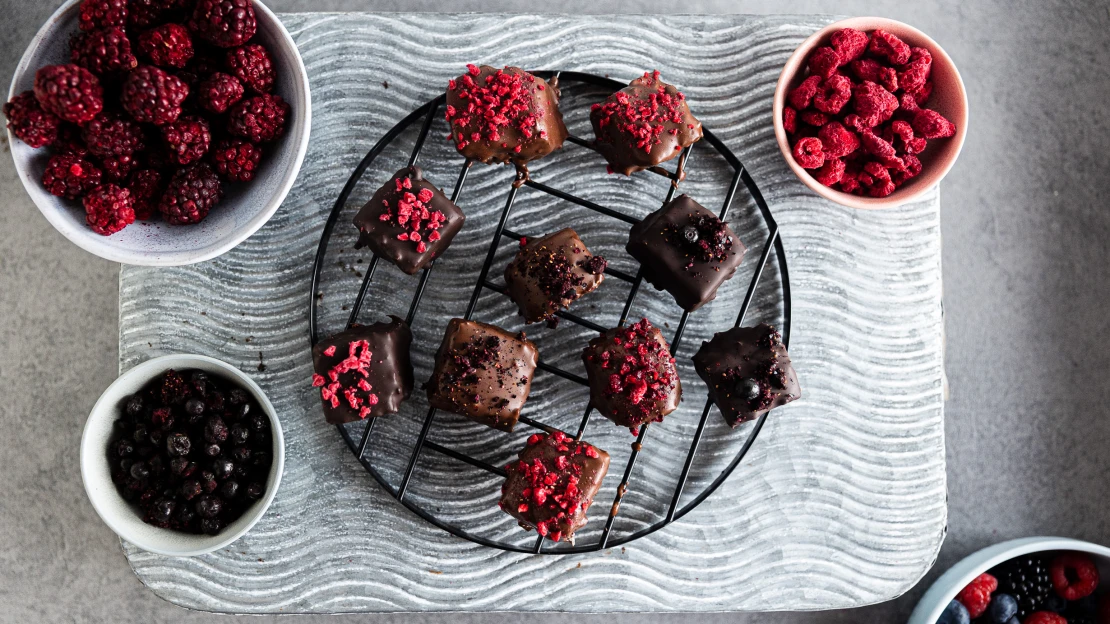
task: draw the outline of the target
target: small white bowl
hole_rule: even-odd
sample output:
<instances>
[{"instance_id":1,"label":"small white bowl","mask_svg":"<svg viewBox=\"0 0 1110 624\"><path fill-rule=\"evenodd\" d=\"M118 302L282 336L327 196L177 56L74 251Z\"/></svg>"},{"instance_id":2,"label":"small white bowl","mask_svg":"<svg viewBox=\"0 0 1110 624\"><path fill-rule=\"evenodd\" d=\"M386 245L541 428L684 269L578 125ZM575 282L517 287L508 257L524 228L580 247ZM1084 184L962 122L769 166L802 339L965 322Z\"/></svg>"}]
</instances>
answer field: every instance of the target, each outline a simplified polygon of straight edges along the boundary
<instances>
[{"instance_id":1,"label":"small white bowl","mask_svg":"<svg viewBox=\"0 0 1110 624\"><path fill-rule=\"evenodd\" d=\"M1058 537L1031 537L1007 541L983 549L968 556L953 566L938 578L922 597L908 620L908 624L935 624L946 607L965 586L978 576L999 564L1019 556L1034 553L1064 551L1076 551L1091 554L1103 578L1107 578L1110 573L1110 548L1088 542Z\"/></svg>"},{"instance_id":2,"label":"small white bowl","mask_svg":"<svg viewBox=\"0 0 1110 624\"><path fill-rule=\"evenodd\" d=\"M288 102L292 110L283 138L265 146L262 166L251 183L228 185L226 195L200 224L172 227L163 221L137 222L110 236L99 235L88 228L80 201L70 201L51 195L42 187L41 180L50 153L49 148L33 149L8 132L8 139L17 172L32 200L51 224L69 240L89 252L106 259L126 264L150 266L172 266L196 263L219 256L249 237L270 219L287 195L296 179L307 149L311 124L311 100L307 72L292 37L273 13L258 0L253 0L259 29L255 38L271 52L277 74L276 93ZM71 34L78 31L79 0L67 0L42 27L30 43L15 70L8 98L32 88L36 71L42 66L69 62L68 43Z\"/></svg>"},{"instance_id":3,"label":"small white bowl","mask_svg":"<svg viewBox=\"0 0 1110 624\"><path fill-rule=\"evenodd\" d=\"M280 484L284 463L284 440L281 426L271 403L258 385L240 370L222 361L202 355L175 354L155 358L138 365L124 373L106 389L94 406L84 428L80 451L81 471L85 489L98 515L121 538L147 551L170 556L192 556L212 552L233 543L253 527L264 514L271 503ZM168 369L181 370L197 369L229 379L249 391L269 418L272 432L272 462L264 497L256 502L241 516L216 535L196 535L156 527L143 522L136 507L121 496L111 478L107 457L108 447L115 421L120 417L123 401Z\"/></svg>"}]
</instances>

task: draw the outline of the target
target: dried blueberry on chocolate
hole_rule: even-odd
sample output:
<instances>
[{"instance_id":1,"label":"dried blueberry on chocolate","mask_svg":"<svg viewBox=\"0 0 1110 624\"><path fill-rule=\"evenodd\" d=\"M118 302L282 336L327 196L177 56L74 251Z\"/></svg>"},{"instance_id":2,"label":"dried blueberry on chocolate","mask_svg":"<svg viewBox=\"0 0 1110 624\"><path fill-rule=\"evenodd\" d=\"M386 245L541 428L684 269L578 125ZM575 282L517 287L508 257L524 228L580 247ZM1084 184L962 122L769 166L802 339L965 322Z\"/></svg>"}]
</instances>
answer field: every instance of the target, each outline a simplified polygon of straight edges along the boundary
<instances>
[{"instance_id":1,"label":"dried blueberry on chocolate","mask_svg":"<svg viewBox=\"0 0 1110 624\"><path fill-rule=\"evenodd\" d=\"M537 347L522 334L512 334L498 327L478 322L456 318L449 321L443 341L436 356L433 375L426 385L430 406L459 414L496 429L512 431L519 417L520 411L528 396L538 359Z\"/></svg>"},{"instance_id":2,"label":"dried blueberry on chocolate","mask_svg":"<svg viewBox=\"0 0 1110 624\"><path fill-rule=\"evenodd\" d=\"M521 240L521 248L515 258L506 268L504 276L509 297L516 303L527 324L545 321L553 324L556 320L555 311L567 308L580 297L596 289L604 279L604 273L607 263L603 257L592 255L574 230L567 228L552 234L529 241Z\"/></svg>"},{"instance_id":3,"label":"dried blueberry on chocolate","mask_svg":"<svg viewBox=\"0 0 1110 624\"><path fill-rule=\"evenodd\" d=\"M708 388L709 396L719 408L727 423L733 427L756 418L777 407L795 400L801 396L798 380L779 332L769 325L761 324L755 327L739 327L715 334L710 341L704 342L693 358L695 369Z\"/></svg>"},{"instance_id":4,"label":"dried blueberry on chocolate","mask_svg":"<svg viewBox=\"0 0 1110 624\"><path fill-rule=\"evenodd\" d=\"M403 320L395 316L389 321L354 327L319 342L313 348L314 373L312 382L319 390L326 420L330 424L341 424L397 412L401 402L410 396L413 386L413 371L409 355L412 338L411 330ZM255 419L248 419L247 426L231 430L230 435L235 442L249 438L247 427L254 429Z\"/></svg>"},{"instance_id":5,"label":"dried blueberry on chocolate","mask_svg":"<svg viewBox=\"0 0 1110 624\"><path fill-rule=\"evenodd\" d=\"M582 354L589 382L591 403L599 412L617 424L629 428L635 435L642 425L661 420L676 409L681 399L681 384L678 377L674 359L661 332L645 318L627 327L611 329L591 341Z\"/></svg>"},{"instance_id":6,"label":"dried blueberry on chocolate","mask_svg":"<svg viewBox=\"0 0 1110 624\"><path fill-rule=\"evenodd\" d=\"M534 434L528 438L526 447L519 453L518 459L505 466L507 475L499 505L501 509L515 518L524 529L537 531L540 535L555 541L573 542L573 533L587 523L586 513L606 474L610 461L608 453L584 442L577 441L557 430L550 434Z\"/></svg>"},{"instance_id":7,"label":"dried blueberry on chocolate","mask_svg":"<svg viewBox=\"0 0 1110 624\"><path fill-rule=\"evenodd\" d=\"M732 277L744 256L746 248L737 238L730 227L713 213L686 195L681 195L632 227L626 249L641 264L644 278L658 289L668 291L685 311L693 311L712 300L721 284Z\"/></svg>"},{"instance_id":8,"label":"dried blueberry on chocolate","mask_svg":"<svg viewBox=\"0 0 1110 624\"><path fill-rule=\"evenodd\" d=\"M661 81L659 71L654 71L632 81L629 86L613 94L603 102L594 104L591 110L591 120L596 138L593 146L608 160L610 173L621 173L626 175L658 165L675 157L686 147L702 138L702 125L691 113L685 97L677 88Z\"/></svg>"},{"instance_id":9,"label":"dried blueberry on chocolate","mask_svg":"<svg viewBox=\"0 0 1110 624\"><path fill-rule=\"evenodd\" d=\"M406 274L414 274L442 255L463 225L465 218L461 210L435 186L423 178L423 171L416 166L400 170L375 193L372 198L356 215L353 223L361 232L355 248L368 247L377 255L395 264Z\"/></svg>"}]
</instances>

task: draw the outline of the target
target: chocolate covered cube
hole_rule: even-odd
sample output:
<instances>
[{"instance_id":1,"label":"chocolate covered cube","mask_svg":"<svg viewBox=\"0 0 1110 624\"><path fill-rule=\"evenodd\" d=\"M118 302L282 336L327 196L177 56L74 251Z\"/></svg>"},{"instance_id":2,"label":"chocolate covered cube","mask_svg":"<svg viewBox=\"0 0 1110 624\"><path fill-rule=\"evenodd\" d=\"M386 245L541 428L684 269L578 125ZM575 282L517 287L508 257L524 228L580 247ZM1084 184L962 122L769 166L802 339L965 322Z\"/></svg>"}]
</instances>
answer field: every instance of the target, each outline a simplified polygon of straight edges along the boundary
<instances>
[{"instance_id":1,"label":"chocolate covered cube","mask_svg":"<svg viewBox=\"0 0 1110 624\"><path fill-rule=\"evenodd\" d=\"M402 319L392 316L390 321L361 326L355 326L319 342L313 348L313 361L314 365L313 386L319 389L326 421L331 424L341 424L397 412L402 401L410 396L413 386L413 370L410 361L411 331Z\"/></svg>"},{"instance_id":2,"label":"chocolate covered cube","mask_svg":"<svg viewBox=\"0 0 1110 624\"><path fill-rule=\"evenodd\" d=\"M603 257L592 255L573 229L567 228L552 234L525 242L512 262L507 266L504 274L508 295L516 303L527 324L545 321L553 324L556 320L556 311L568 308L576 299L596 289L604 279L604 273L607 263Z\"/></svg>"},{"instance_id":3,"label":"chocolate covered cube","mask_svg":"<svg viewBox=\"0 0 1110 624\"><path fill-rule=\"evenodd\" d=\"M718 407L728 424L733 427L756 418L777 407L798 399L801 395L799 382L779 333L766 323L755 327L739 327L715 334L710 341L704 342L693 358L695 370L708 387L709 396Z\"/></svg>"}]
</instances>

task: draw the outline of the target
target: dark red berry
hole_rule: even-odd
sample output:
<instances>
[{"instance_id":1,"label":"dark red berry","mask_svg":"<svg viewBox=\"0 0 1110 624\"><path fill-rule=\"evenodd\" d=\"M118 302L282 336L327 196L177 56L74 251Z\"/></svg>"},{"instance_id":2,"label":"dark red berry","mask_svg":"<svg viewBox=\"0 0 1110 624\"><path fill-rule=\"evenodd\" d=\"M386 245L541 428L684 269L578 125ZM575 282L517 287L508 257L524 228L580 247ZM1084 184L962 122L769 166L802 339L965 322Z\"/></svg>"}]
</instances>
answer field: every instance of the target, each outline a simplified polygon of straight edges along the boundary
<instances>
[{"instance_id":1,"label":"dark red berry","mask_svg":"<svg viewBox=\"0 0 1110 624\"><path fill-rule=\"evenodd\" d=\"M205 440L211 443L222 443L228 438L229 432L227 426L221 417L217 416L211 416L206 420L204 432Z\"/></svg>"},{"instance_id":2,"label":"dark red berry","mask_svg":"<svg viewBox=\"0 0 1110 624\"><path fill-rule=\"evenodd\" d=\"M150 168L135 172L128 187L134 203L133 207L138 220L149 220L157 210L157 206L163 191L163 176L157 171Z\"/></svg>"},{"instance_id":3,"label":"dark red berry","mask_svg":"<svg viewBox=\"0 0 1110 624\"><path fill-rule=\"evenodd\" d=\"M270 54L263 46L256 44L248 44L228 51L226 57L226 67L246 88L258 94L269 93L273 91L276 75Z\"/></svg>"},{"instance_id":4,"label":"dark red berry","mask_svg":"<svg viewBox=\"0 0 1110 624\"><path fill-rule=\"evenodd\" d=\"M39 104L32 91L24 91L5 104L2 111L8 120L7 128L18 138L31 147L38 148L53 144L57 140L60 121L58 117L44 110Z\"/></svg>"},{"instance_id":5,"label":"dark red berry","mask_svg":"<svg viewBox=\"0 0 1110 624\"><path fill-rule=\"evenodd\" d=\"M84 31L91 31L111 27L123 28L127 25L128 11L128 0L83 0L80 5L79 24L80 29Z\"/></svg>"},{"instance_id":6,"label":"dark red berry","mask_svg":"<svg viewBox=\"0 0 1110 624\"><path fill-rule=\"evenodd\" d=\"M229 501L233 499L237 496L239 489L239 483L233 480L227 480L221 484L219 491L219 495L225 500Z\"/></svg>"},{"instance_id":7,"label":"dark red berry","mask_svg":"<svg viewBox=\"0 0 1110 624\"><path fill-rule=\"evenodd\" d=\"M205 518L213 518L217 516L222 509L222 502L217 496L205 495L199 498L196 503L195 509L198 514Z\"/></svg>"},{"instance_id":8,"label":"dark red berry","mask_svg":"<svg viewBox=\"0 0 1110 624\"><path fill-rule=\"evenodd\" d=\"M211 140L211 134L207 122L200 118L188 117L166 125L162 129L162 135L169 152L170 158L179 165L187 165L197 161L207 153Z\"/></svg>"},{"instance_id":9,"label":"dark red berry","mask_svg":"<svg viewBox=\"0 0 1110 624\"><path fill-rule=\"evenodd\" d=\"M217 171L227 180L231 182L246 182L252 180L259 165L262 155L261 149L254 144L238 139L220 141L212 153L212 161Z\"/></svg>"},{"instance_id":10,"label":"dark red berry","mask_svg":"<svg viewBox=\"0 0 1110 624\"><path fill-rule=\"evenodd\" d=\"M252 500L260 499L265 492L265 487L262 483L256 482L252 482L247 486L246 495Z\"/></svg>"},{"instance_id":11,"label":"dark red berry","mask_svg":"<svg viewBox=\"0 0 1110 624\"><path fill-rule=\"evenodd\" d=\"M136 153L130 155L102 156L98 158L103 170L104 175L107 180L122 185L126 185L134 171L142 167L142 164L139 158L140 154Z\"/></svg>"},{"instance_id":12,"label":"dark red berry","mask_svg":"<svg viewBox=\"0 0 1110 624\"><path fill-rule=\"evenodd\" d=\"M110 156L131 155L145 148L145 138L142 128L136 123L128 119L109 113L102 113L85 125L82 130L82 138L89 151L93 154L99 156Z\"/></svg>"},{"instance_id":13,"label":"dark red berry","mask_svg":"<svg viewBox=\"0 0 1110 624\"><path fill-rule=\"evenodd\" d=\"M144 29L165 22L167 18L172 16L169 12L177 6L176 0L129 0L128 11L128 26L134 29Z\"/></svg>"},{"instance_id":14,"label":"dark red berry","mask_svg":"<svg viewBox=\"0 0 1110 624\"><path fill-rule=\"evenodd\" d=\"M150 66L142 66L129 74L122 87L120 98L121 106L137 121L161 126L175 121L181 113L181 105L190 92L188 86L181 80L156 67Z\"/></svg>"},{"instance_id":15,"label":"dark red berry","mask_svg":"<svg viewBox=\"0 0 1110 624\"><path fill-rule=\"evenodd\" d=\"M69 154L84 157L89 155L89 151L81 135L83 130L77 125L64 122L61 122L58 128L58 135L55 141L51 146L54 151L59 154Z\"/></svg>"},{"instance_id":16,"label":"dark red berry","mask_svg":"<svg viewBox=\"0 0 1110 624\"><path fill-rule=\"evenodd\" d=\"M166 440L166 446L167 454L171 456L184 456L189 454L191 450L191 441L187 434L178 432L169 434Z\"/></svg>"},{"instance_id":17,"label":"dark red berry","mask_svg":"<svg viewBox=\"0 0 1110 624\"><path fill-rule=\"evenodd\" d=\"M1076 601L1091 595L1098 587L1100 579L1099 569L1088 555L1077 552L1068 552L1055 557L1050 564L1050 571L1052 583L1057 595L1068 601Z\"/></svg>"},{"instance_id":18,"label":"dark red berry","mask_svg":"<svg viewBox=\"0 0 1110 624\"><path fill-rule=\"evenodd\" d=\"M107 236L116 233L135 221L135 216L132 200L129 191L114 184L108 183L94 188L85 195L83 202L86 213L86 222L96 233Z\"/></svg>"},{"instance_id":19,"label":"dark red berry","mask_svg":"<svg viewBox=\"0 0 1110 624\"><path fill-rule=\"evenodd\" d=\"M46 190L53 195L70 199L77 199L95 187L100 185L102 180L102 171L85 158L71 154L61 154L51 157L44 172L42 181Z\"/></svg>"},{"instance_id":20,"label":"dark red berry","mask_svg":"<svg viewBox=\"0 0 1110 624\"><path fill-rule=\"evenodd\" d=\"M244 89L241 83L234 77L228 74L218 72L212 74L207 78L201 81L197 87L196 95L199 106L207 111L217 114L221 114L225 112L233 105L240 101L244 93Z\"/></svg>"},{"instance_id":21,"label":"dark red berry","mask_svg":"<svg viewBox=\"0 0 1110 624\"><path fill-rule=\"evenodd\" d=\"M178 171L171 180L159 204L159 210L168 222L175 225L197 223L204 219L212 207L220 200L222 193L220 181L216 173L206 163L198 163Z\"/></svg>"},{"instance_id":22,"label":"dark red berry","mask_svg":"<svg viewBox=\"0 0 1110 624\"><path fill-rule=\"evenodd\" d=\"M36 72L34 87L35 96L43 108L63 120L82 125L97 115L103 108L103 90L96 76L86 69L74 64L44 66Z\"/></svg>"},{"instance_id":23,"label":"dark red berry","mask_svg":"<svg viewBox=\"0 0 1110 624\"><path fill-rule=\"evenodd\" d=\"M194 54L192 40L186 28L178 24L171 23L156 27L141 34L138 40L138 51L153 64L161 67L184 68Z\"/></svg>"},{"instance_id":24,"label":"dark red berry","mask_svg":"<svg viewBox=\"0 0 1110 624\"><path fill-rule=\"evenodd\" d=\"M124 31L118 27L110 27L77 35L71 41L71 61L97 75L130 71L139 64L132 51L131 44Z\"/></svg>"},{"instance_id":25,"label":"dark red berry","mask_svg":"<svg viewBox=\"0 0 1110 624\"><path fill-rule=\"evenodd\" d=\"M280 96L272 95L258 95L242 101L231 110L228 121L228 131L232 134L249 140L255 143L261 143L273 140L282 135L285 129L286 118L291 110L288 105Z\"/></svg>"},{"instance_id":26,"label":"dark red berry","mask_svg":"<svg viewBox=\"0 0 1110 624\"><path fill-rule=\"evenodd\" d=\"M188 24L189 28L202 39L218 47L235 47L245 43L256 33L257 25L252 0L198 0Z\"/></svg>"}]
</instances>

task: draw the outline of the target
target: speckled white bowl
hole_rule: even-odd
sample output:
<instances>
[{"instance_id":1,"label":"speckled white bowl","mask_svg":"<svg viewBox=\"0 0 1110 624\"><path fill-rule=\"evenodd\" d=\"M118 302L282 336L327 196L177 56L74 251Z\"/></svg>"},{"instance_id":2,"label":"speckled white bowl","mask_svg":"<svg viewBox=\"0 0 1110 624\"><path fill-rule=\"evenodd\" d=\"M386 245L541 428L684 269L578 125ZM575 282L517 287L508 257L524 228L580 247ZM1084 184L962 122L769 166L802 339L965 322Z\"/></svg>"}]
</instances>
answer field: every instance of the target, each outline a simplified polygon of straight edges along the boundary
<instances>
[{"instance_id":1,"label":"speckled white bowl","mask_svg":"<svg viewBox=\"0 0 1110 624\"><path fill-rule=\"evenodd\" d=\"M234 366L210 357L199 355L176 354L154 358L138 365L124 373L108 387L95 404L85 425L80 448L81 473L85 489L98 515L121 538L147 551L170 556L192 556L212 552L233 543L253 527L262 517L271 503L279 487L284 465L284 441L282 429L273 406L261 389L252 379ZM269 418L271 424L273 461L267 481L265 496L248 508L246 512L216 535L194 535L155 527L143 522L137 508L120 495L111 479L107 453L115 422L120 417L123 401L168 369L180 370L197 369L229 379L249 391Z\"/></svg>"},{"instance_id":2,"label":"speckled white bowl","mask_svg":"<svg viewBox=\"0 0 1110 624\"><path fill-rule=\"evenodd\" d=\"M271 52L277 72L277 93L290 104L292 111L284 136L277 142L267 145L262 165L253 182L229 187L225 197L199 225L171 226L160 220L136 223L113 235L105 237L95 233L85 224L85 214L80 202L55 197L43 189L40 181L50 154L48 149L33 149L17 139L9 132L8 137L17 172L31 198L50 223L69 240L97 256L126 264L156 266L184 265L211 259L233 248L265 224L281 204L294 183L307 149L311 122L311 100L307 74L295 43L275 15L258 0L253 0L258 23L256 39ZM67 0L37 33L17 66L9 92L9 98L33 87L35 73L41 66L68 62L68 39L76 31L80 0Z\"/></svg>"}]
</instances>

